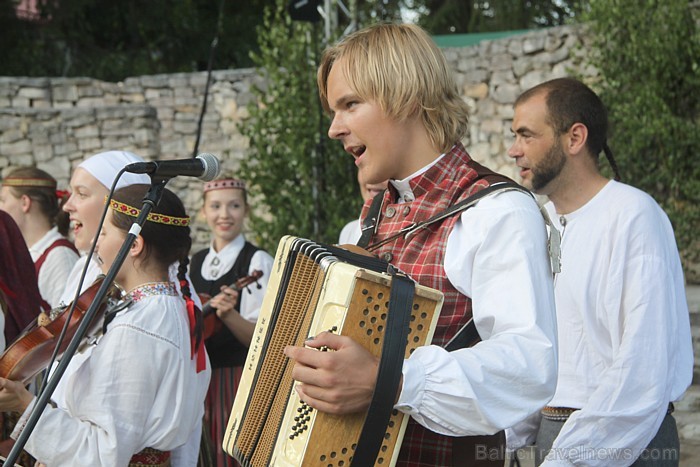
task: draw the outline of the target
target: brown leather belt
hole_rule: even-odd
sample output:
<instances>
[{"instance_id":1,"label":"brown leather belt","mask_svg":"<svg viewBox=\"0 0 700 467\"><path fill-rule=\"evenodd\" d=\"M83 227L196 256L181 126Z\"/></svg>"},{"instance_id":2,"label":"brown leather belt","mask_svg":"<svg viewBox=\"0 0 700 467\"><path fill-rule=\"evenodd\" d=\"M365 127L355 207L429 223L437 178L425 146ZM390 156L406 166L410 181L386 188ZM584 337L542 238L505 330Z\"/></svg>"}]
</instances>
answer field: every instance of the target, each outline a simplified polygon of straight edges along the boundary
<instances>
[{"instance_id":1,"label":"brown leather belt","mask_svg":"<svg viewBox=\"0 0 700 467\"><path fill-rule=\"evenodd\" d=\"M543 418L554 421L566 421L572 413L580 409L575 408L561 407L557 407L545 406L541 411ZM674 405L672 402L668 404L667 414L671 414L675 409Z\"/></svg>"}]
</instances>

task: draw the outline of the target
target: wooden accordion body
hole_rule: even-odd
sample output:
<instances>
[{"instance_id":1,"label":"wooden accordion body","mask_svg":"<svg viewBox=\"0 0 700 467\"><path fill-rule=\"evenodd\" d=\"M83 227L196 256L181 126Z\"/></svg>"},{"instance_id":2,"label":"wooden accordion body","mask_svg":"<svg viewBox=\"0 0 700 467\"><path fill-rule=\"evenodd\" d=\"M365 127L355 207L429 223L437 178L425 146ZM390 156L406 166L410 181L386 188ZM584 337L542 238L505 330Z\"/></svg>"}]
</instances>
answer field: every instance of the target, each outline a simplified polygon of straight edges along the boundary
<instances>
[{"instance_id":1,"label":"wooden accordion body","mask_svg":"<svg viewBox=\"0 0 700 467\"><path fill-rule=\"evenodd\" d=\"M286 236L280 242L252 341L248 354L223 443L224 449L244 466L268 467L319 466L350 466L365 419L366 413L337 416L316 411L298 400L291 374L293 364L282 352L286 345L303 346L306 338L328 331L351 337L381 359L384 324L389 306L389 295L392 277L386 273L387 263L372 257L350 252L341 248L323 246L307 240ZM418 347L430 343L443 300L442 292L416 284L414 294L405 357ZM394 409L391 414L375 465L395 465L408 418Z\"/></svg>"}]
</instances>

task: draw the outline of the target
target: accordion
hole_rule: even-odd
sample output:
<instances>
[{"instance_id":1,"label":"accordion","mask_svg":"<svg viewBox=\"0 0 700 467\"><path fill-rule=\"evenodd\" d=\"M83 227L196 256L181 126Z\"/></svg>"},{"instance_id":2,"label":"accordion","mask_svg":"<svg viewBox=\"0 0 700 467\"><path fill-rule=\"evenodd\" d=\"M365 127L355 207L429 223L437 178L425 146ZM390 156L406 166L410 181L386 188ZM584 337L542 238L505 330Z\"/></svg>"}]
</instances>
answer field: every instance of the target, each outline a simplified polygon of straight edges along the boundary
<instances>
[{"instance_id":1,"label":"accordion","mask_svg":"<svg viewBox=\"0 0 700 467\"><path fill-rule=\"evenodd\" d=\"M243 466L308 466L395 465L408 417L392 408L401 372L401 363L418 347L430 343L443 301L442 292L415 284L379 258L333 246L323 245L301 238L286 236L279 243L272 270L223 441L223 448ZM291 375L293 364L282 352L286 345L303 346L306 338L327 331L350 337L380 359L377 387L370 408L364 413L333 415L314 410L298 398ZM398 285L408 281L410 291L404 295ZM380 386L380 382L395 379L396 386Z\"/></svg>"}]
</instances>

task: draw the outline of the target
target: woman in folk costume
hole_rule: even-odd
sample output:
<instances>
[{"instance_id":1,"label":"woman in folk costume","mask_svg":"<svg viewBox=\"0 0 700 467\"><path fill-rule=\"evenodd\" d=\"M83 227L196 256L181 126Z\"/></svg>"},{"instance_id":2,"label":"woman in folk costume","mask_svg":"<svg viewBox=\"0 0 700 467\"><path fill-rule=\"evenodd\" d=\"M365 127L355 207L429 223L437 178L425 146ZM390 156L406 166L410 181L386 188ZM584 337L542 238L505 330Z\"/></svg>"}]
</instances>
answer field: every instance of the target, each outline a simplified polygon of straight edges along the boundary
<instances>
[{"instance_id":1,"label":"woman in folk costume","mask_svg":"<svg viewBox=\"0 0 700 467\"><path fill-rule=\"evenodd\" d=\"M63 206L63 210L68 213L71 224L75 247L84 255L75 264L67 279L60 301L66 305L72 303L76 295L78 283L87 262L87 270L80 293L90 286L101 272L95 257L89 258L84 254L89 251L98 232L98 226L104 207L104 198L109 192L115 178L121 169L128 164L144 160L135 154L125 151L106 151L94 155L81 162L72 174L70 182L70 196ZM116 189L135 184L147 184L151 182L147 175L123 173L117 183Z\"/></svg>"},{"instance_id":2,"label":"woman in folk costume","mask_svg":"<svg viewBox=\"0 0 700 467\"><path fill-rule=\"evenodd\" d=\"M170 465L170 451L185 444L193 435L199 436L204 400L210 377L210 370L197 321L201 322L200 310L194 305L185 277L191 240L188 217L179 198L165 188L160 202L153 209L136 237L115 277L115 283L126 291L127 306L105 311L103 331L80 350L84 358L72 360L59 384L65 397L46 406L25 447L40 462L48 466L87 466ZM104 274L108 272L140 212L141 203L150 185L135 185L116 191L95 248ZM13 436L18 436L36 400L21 384L0 378L0 409L20 411L22 415ZM182 289L181 294L169 276L169 266L178 261L178 276Z\"/></svg>"},{"instance_id":3,"label":"woman in folk costume","mask_svg":"<svg viewBox=\"0 0 700 467\"><path fill-rule=\"evenodd\" d=\"M204 342L213 367L212 380L206 401L205 428L208 432L218 467L234 465L235 461L223 451L222 442L241 373L258 315L273 262L273 258L267 253L246 240L242 232L245 218L249 211L245 183L237 179L226 177L205 184L202 212L211 231L212 237L210 246L193 255L190 273L195 290L200 294L213 297L208 303L216 310L216 317L223 325ZM252 275L256 270L262 273L256 285L252 285L239 292L230 286L240 279Z\"/></svg>"},{"instance_id":4,"label":"woman in folk costume","mask_svg":"<svg viewBox=\"0 0 700 467\"><path fill-rule=\"evenodd\" d=\"M89 251L98 231L98 225L104 206L104 200L118 173L128 164L145 161L141 157L131 152L111 150L95 154L81 162L73 172L70 183L71 195L62 208L69 214L75 245L83 254ZM80 290L80 294L91 285L101 272L97 260L84 255L75 264L68 278L61 300L63 304L70 304L75 299L83 269L87 268ZM172 465L195 465L199 455L200 437L199 433L184 446L172 452ZM122 173L116 185L116 190L135 184L150 184L150 176L143 174ZM177 275L178 262L170 265L170 279L180 287ZM201 300L194 293L192 297L197 306L201 309ZM54 399L63 397L59 386L54 393ZM80 358L80 354L73 357Z\"/></svg>"},{"instance_id":5,"label":"woman in folk costume","mask_svg":"<svg viewBox=\"0 0 700 467\"><path fill-rule=\"evenodd\" d=\"M8 212L19 226L34 263L40 292L43 300L43 306L46 310L59 306L61 296L65 287L65 279L80 256L73 243L66 238L69 226L68 214L60 208L69 193L57 190L57 182L49 173L35 167L22 167L12 171L3 179L0 191L0 208Z\"/></svg>"}]
</instances>

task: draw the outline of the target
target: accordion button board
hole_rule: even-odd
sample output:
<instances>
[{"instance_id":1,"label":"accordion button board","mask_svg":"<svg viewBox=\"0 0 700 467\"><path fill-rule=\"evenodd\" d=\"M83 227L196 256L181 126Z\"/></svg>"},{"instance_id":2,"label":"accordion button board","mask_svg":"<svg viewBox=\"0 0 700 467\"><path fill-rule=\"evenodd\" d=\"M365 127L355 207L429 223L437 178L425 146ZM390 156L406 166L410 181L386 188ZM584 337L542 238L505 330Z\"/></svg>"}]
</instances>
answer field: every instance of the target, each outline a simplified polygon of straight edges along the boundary
<instances>
[{"instance_id":1,"label":"accordion button board","mask_svg":"<svg viewBox=\"0 0 700 467\"><path fill-rule=\"evenodd\" d=\"M366 412L340 416L319 412L304 404L297 396L291 375L293 364L282 352L286 345L302 346L308 337L327 331L350 337L381 359L384 330L389 306L392 276L386 272L388 264L376 258L286 235L280 241L257 323L229 420L223 444L224 449L245 467L288 467L303 466L348 467L352 465L353 456L366 418ZM430 344L443 301L442 292L416 284L414 293L404 358L408 357L417 347ZM403 413L393 409L374 465L391 466L395 464L408 419Z\"/></svg>"}]
</instances>

